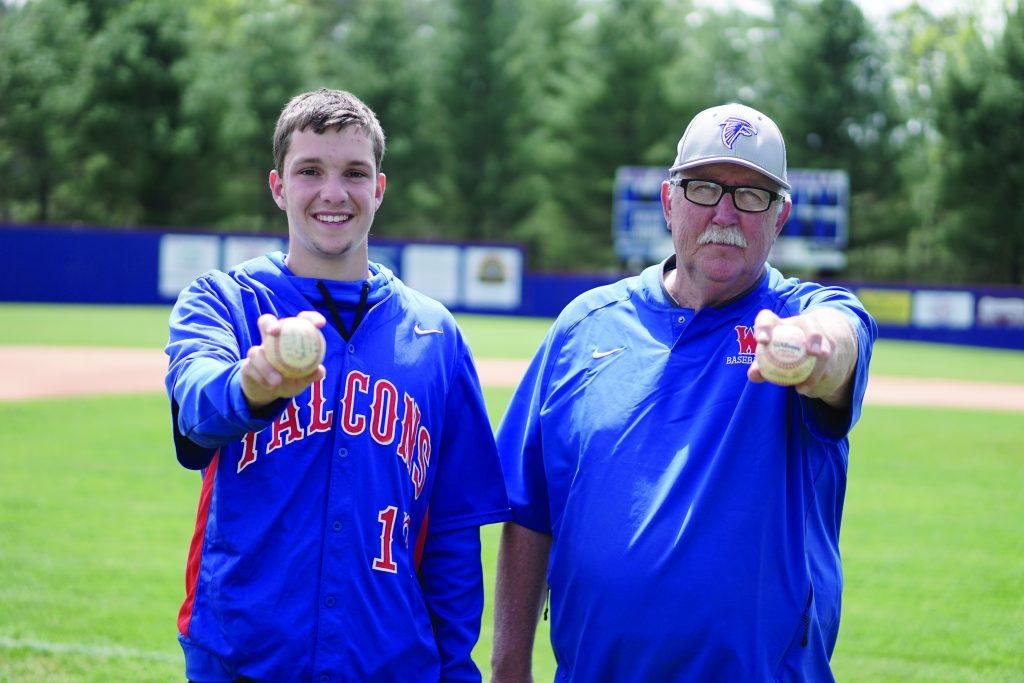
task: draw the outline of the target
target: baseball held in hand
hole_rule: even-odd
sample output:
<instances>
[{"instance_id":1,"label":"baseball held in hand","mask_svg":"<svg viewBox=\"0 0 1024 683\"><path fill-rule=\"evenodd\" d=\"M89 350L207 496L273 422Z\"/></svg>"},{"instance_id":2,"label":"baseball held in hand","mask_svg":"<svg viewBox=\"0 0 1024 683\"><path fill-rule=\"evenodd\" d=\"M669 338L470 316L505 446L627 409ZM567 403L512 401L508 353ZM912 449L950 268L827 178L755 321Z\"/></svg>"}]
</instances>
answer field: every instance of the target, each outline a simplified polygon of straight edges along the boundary
<instances>
[{"instance_id":1,"label":"baseball held in hand","mask_svg":"<svg viewBox=\"0 0 1024 683\"><path fill-rule=\"evenodd\" d=\"M280 335L268 335L263 344L266 356L271 365L287 378L299 378L307 376L315 371L324 358L326 349L326 342L320 330L312 323L304 318L292 317L279 320Z\"/></svg>"},{"instance_id":2,"label":"baseball held in hand","mask_svg":"<svg viewBox=\"0 0 1024 683\"><path fill-rule=\"evenodd\" d=\"M770 341L767 345L758 343L756 350L756 356L761 374L767 380L773 383L786 386L798 385L807 379L814 367L816 358L806 354L806 336L802 329L792 325L780 324L773 328Z\"/></svg>"}]
</instances>

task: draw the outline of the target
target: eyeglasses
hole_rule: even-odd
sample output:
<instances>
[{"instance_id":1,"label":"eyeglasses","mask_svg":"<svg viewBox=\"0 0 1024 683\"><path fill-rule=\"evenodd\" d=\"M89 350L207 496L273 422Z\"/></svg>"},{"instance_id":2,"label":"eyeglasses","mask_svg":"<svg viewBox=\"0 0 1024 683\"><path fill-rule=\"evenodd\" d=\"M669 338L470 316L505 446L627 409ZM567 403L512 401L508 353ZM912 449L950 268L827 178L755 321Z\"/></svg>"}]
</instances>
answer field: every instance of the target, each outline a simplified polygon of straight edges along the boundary
<instances>
[{"instance_id":1,"label":"eyeglasses","mask_svg":"<svg viewBox=\"0 0 1024 683\"><path fill-rule=\"evenodd\" d=\"M749 213L760 213L766 211L774 200L779 198L782 194L757 187L725 185L706 180L696 179L670 178L669 183L683 188L685 198L696 204L704 206L716 206L724 194L732 195L733 204L738 211Z\"/></svg>"}]
</instances>

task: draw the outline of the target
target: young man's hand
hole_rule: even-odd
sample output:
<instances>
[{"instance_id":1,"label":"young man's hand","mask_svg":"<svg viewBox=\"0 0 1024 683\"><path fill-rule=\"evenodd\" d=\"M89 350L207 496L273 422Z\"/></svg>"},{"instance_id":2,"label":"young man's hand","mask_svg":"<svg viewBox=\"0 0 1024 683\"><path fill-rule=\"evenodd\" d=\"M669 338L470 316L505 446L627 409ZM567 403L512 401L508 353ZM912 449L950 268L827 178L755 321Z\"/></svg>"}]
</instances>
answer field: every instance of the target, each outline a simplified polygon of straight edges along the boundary
<instances>
[{"instance_id":1,"label":"young man's hand","mask_svg":"<svg viewBox=\"0 0 1024 683\"><path fill-rule=\"evenodd\" d=\"M312 384L321 380L325 375L325 367L321 364L311 374L298 378L286 378L272 366L266 356L263 344L251 347L241 366L241 387L251 410L258 410L281 398L290 398L299 394ZM257 322L263 341L269 336L280 334L280 326L278 318L271 314L263 314ZM297 315L308 320L321 330L326 324L326 319L318 311L304 311Z\"/></svg>"}]
</instances>

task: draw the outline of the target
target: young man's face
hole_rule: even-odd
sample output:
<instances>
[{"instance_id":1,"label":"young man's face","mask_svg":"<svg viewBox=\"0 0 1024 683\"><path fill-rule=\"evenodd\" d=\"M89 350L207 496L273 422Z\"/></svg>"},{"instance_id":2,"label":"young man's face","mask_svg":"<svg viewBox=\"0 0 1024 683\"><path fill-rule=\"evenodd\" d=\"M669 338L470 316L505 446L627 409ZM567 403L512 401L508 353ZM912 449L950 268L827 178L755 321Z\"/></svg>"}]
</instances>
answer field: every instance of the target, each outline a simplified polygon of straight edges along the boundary
<instances>
[{"instance_id":1,"label":"young man's face","mask_svg":"<svg viewBox=\"0 0 1024 683\"><path fill-rule=\"evenodd\" d=\"M286 263L296 275L338 280L359 280L367 277L367 239L375 213L383 198L386 181L384 174L377 172L371 139L358 128L349 127L342 130L332 129L319 134L309 130L292 132L283 168L270 171L269 183L275 203L286 212L289 229L289 251Z\"/></svg>"}]
</instances>

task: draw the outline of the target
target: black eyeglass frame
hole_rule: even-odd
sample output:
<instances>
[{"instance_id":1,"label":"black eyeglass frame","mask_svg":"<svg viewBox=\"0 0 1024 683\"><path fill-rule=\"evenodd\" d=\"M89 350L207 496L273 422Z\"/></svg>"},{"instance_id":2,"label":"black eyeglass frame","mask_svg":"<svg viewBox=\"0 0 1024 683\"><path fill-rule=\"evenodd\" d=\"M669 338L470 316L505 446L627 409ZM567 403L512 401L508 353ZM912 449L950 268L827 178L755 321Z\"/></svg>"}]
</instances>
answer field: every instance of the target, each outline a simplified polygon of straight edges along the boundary
<instances>
[{"instance_id":1,"label":"black eyeglass frame","mask_svg":"<svg viewBox=\"0 0 1024 683\"><path fill-rule=\"evenodd\" d=\"M763 213L768 210L773 202L783 197L782 193L755 186L743 185L729 185L706 179L694 178L670 178L668 183L683 188L684 197L689 201L699 206L713 207L718 205L723 197L727 194L731 195L733 204L737 211L754 214ZM741 189L757 190L768 193L769 199L767 206L763 209L759 210L742 209L736 204L735 191ZM686 190L691 182L701 182L720 187L722 191L717 200L710 205L695 201L688 196Z\"/></svg>"}]
</instances>

